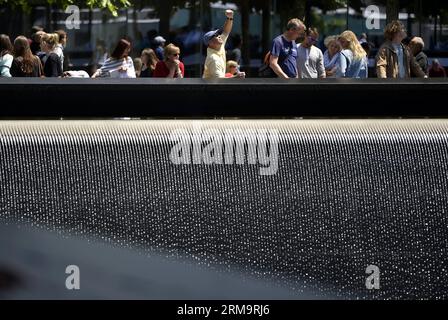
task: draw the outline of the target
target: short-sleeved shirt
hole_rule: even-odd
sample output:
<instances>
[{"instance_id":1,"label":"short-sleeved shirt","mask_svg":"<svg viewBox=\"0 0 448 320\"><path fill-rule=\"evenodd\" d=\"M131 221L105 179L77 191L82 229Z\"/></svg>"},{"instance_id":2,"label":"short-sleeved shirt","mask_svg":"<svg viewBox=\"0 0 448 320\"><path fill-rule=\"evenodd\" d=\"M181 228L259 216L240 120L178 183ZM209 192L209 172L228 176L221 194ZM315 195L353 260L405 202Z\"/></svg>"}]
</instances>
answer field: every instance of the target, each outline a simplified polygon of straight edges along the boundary
<instances>
[{"instance_id":1,"label":"short-sleeved shirt","mask_svg":"<svg viewBox=\"0 0 448 320\"><path fill-rule=\"evenodd\" d=\"M287 76L291 78L296 78L298 73L297 66L297 58L298 54L297 51L297 47L295 41L288 41L282 34L273 40L271 51L271 55L278 58L278 63L280 67Z\"/></svg>"},{"instance_id":2,"label":"short-sleeved shirt","mask_svg":"<svg viewBox=\"0 0 448 320\"><path fill-rule=\"evenodd\" d=\"M207 56L205 62L204 69L203 78L207 79L220 78L225 78L226 72L226 55L225 46L228 36L227 34L223 33L221 36L223 40L223 44L221 46L220 50L215 50L211 48L207 48Z\"/></svg>"}]
</instances>

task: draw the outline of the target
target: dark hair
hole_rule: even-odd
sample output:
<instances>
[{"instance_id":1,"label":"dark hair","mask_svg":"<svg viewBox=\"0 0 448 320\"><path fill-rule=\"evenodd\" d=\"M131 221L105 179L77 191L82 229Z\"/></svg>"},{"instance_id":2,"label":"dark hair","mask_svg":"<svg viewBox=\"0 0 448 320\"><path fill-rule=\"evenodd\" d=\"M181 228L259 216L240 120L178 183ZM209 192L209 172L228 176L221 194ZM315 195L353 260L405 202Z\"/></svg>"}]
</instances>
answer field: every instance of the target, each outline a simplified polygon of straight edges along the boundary
<instances>
[{"instance_id":1,"label":"dark hair","mask_svg":"<svg viewBox=\"0 0 448 320\"><path fill-rule=\"evenodd\" d=\"M33 34L39 31L44 31L44 28L40 26L35 25L35 27L34 25L31 29L32 33Z\"/></svg>"},{"instance_id":2,"label":"dark hair","mask_svg":"<svg viewBox=\"0 0 448 320\"><path fill-rule=\"evenodd\" d=\"M14 56L15 58L20 57L22 58L22 70L26 73L31 73L33 69L35 62L38 58L33 55L30 48L28 40L25 36L19 36L15 39L14 44Z\"/></svg>"},{"instance_id":3,"label":"dark hair","mask_svg":"<svg viewBox=\"0 0 448 320\"><path fill-rule=\"evenodd\" d=\"M126 49L130 49L131 47L131 43L125 39L120 39L118 43L113 51L111 55L112 58L117 59L121 59L127 57L127 54L125 54Z\"/></svg>"},{"instance_id":4,"label":"dark hair","mask_svg":"<svg viewBox=\"0 0 448 320\"><path fill-rule=\"evenodd\" d=\"M317 28L313 27L309 27L309 29L308 27L306 31L305 31L307 36L309 36L313 33L319 36L319 33Z\"/></svg>"},{"instance_id":5,"label":"dark hair","mask_svg":"<svg viewBox=\"0 0 448 320\"><path fill-rule=\"evenodd\" d=\"M0 57L6 54L11 54L13 50L13 49L9 36L4 34L0 34Z\"/></svg>"},{"instance_id":6,"label":"dark hair","mask_svg":"<svg viewBox=\"0 0 448 320\"><path fill-rule=\"evenodd\" d=\"M60 29L58 30L56 30L55 33L58 34L59 38L59 43L62 43L64 39L65 40L67 38L67 34L64 30Z\"/></svg>"},{"instance_id":7,"label":"dark hair","mask_svg":"<svg viewBox=\"0 0 448 320\"><path fill-rule=\"evenodd\" d=\"M153 72L157 63L159 60L153 49L147 48L142 51L141 56L147 56L149 61L147 67L149 67Z\"/></svg>"},{"instance_id":8,"label":"dark hair","mask_svg":"<svg viewBox=\"0 0 448 320\"><path fill-rule=\"evenodd\" d=\"M362 48L364 49L367 55L368 56L369 56L372 48L371 44L367 42L362 42L364 43L361 43Z\"/></svg>"}]
</instances>

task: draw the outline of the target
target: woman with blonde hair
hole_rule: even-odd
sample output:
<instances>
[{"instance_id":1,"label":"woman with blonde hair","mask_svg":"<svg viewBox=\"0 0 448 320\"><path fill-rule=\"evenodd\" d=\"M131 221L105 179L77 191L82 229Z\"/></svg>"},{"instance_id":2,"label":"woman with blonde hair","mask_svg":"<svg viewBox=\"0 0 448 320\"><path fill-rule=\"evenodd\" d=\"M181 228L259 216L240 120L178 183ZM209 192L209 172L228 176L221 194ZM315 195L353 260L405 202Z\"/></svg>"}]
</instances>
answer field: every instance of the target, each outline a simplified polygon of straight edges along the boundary
<instances>
[{"instance_id":1,"label":"woman with blonde hair","mask_svg":"<svg viewBox=\"0 0 448 320\"><path fill-rule=\"evenodd\" d=\"M338 40L342 48L341 54L340 65L340 76L348 78L368 78L368 61L366 53L359 42L355 34L352 31L348 30L342 33L338 38Z\"/></svg>"},{"instance_id":2,"label":"woman with blonde hair","mask_svg":"<svg viewBox=\"0 0 448 320\"><path fill-rule=\"evenodd\" d=\"M44 73L45 77L61 77L63 73L62 66L61 58L59 56L56 52L56 47L59 43L59 37L57 33L53 33L43 35L41 43L41 48L46 54L44 62Z\"/></svg>"},{"instance_id":3,"label":"woman with blonde hair","mask_svg":"<svg viewBox=\"0 0 448 320\"><path fill-rule=\"evenodd\" d=\"M179 60L180 54L180 49L173 44L168 44L164 49L164 60L157 63L152 77L165 78L184 78L184 64Z\"/></svg>"},{"instance_id":4,"label":"woman with blonde hair","mask_svg":"<svg viewBox=\"0 0 448 320\"><path fill-rule=\"evenodd\" d=\"M157 64L159 61L155 52L153 49L147 48L142 51L141 55L142 65L143 63L142 69L140 75L140 77L144 78L148 77L152 77Z\"/></svg>"},{"instance_id":5,"label":"woman with blonde hair","mask_svg":"<svg viewBox=\"0 0 448 320\"><path fill-rule=\"evenodd\" d=\"M326 73L327 78L336 78L340 72L338 72L340 65L341 53L341 47L338 41L338 36L329 36L324 40L324 44L327 49L324 54L324 65Z\"/></svg>"}]
</instances>

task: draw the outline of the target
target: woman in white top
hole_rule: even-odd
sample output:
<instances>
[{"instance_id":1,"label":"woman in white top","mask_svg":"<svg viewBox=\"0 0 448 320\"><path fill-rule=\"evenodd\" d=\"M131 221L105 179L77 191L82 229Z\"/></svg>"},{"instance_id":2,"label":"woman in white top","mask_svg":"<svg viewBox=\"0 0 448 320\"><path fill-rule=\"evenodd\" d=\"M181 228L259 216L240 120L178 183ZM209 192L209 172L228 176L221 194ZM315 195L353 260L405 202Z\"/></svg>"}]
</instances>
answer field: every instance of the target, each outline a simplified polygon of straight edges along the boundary
<instances>
[{"instance_id":1,"label":"woman in white top","mask_svg":"<svg viewBox=\"0 0 448 320\"><path fill-rule=\"evenodd\" d=\"M341 47L338 41L337 36L328 36L324 41L325 46L327 49L324 54L324 64L326 72L327 78L336 78L339 73L338 70L340 67L341 51Z\"/></svg>"},{"instance_id":2,"label":"woman in white top","mask_svg":"<svg viewBox=\"0 0 448 320\"><path fill-rule=\"evenodd\" d=\"M101 77L124 78L136 78L136 75L132 58L128 56L131 50L131 46L130 42L124 39L121 39L108 59L104 62L103 66L99 69L93 74L92 78Z\"/></svg>"},{"instance_id":3,"label":"woman in white top","mask_svg":"<svg viewBox=\"0 0 448 320\"><path fill-rule=\"evenodd\" d=\"M13 60L12 52L13 50L12 44L10 40L9 36L5 35L6 34L1 34L0 37L0 77L11 77L11 75L10 71Z\"/></svg>"},{"instance_id":4,"label":"woman in white top","mask_svg":"<svg viewBox=\"0 0 448 320\"><path fill-rule=\"evenodd\" d=\"M58 34L59 39L58 43L55 48L54 51L59 57L61 61L61 67L63 71L64 69L64 49L67 43L67 33L63 30L61 29L54 32L57 34Z\"/></svg>"}]
</instances>

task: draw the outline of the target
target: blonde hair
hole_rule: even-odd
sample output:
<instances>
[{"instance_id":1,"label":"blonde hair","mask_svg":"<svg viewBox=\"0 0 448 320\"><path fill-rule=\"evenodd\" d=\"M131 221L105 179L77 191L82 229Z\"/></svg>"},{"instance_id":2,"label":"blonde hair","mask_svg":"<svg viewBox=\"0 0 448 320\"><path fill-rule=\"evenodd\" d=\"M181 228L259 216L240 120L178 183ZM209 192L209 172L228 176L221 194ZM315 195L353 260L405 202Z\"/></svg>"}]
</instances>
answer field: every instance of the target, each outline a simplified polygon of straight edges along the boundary
<instances>
[{"instance_id":1,"label":"blonde hair","mask_svg":"<svg viewBox=\"0 0 448 320\"><path fill-rule=\"evenodd\" d=\"M227 60L226 67L226 72L228 73L230 72L230 68L232 67L236 67L236 68L238 67L238 63L236 61L230 60L228 62Z\"/></svg>"},{"instance_id":2,"label":"blonde hair","mask_svg":"<svg viewBox=\"0 0 448 320\"><path fill-rule=\"evenodd\" d=\"M354 59L356 60L360 60L367 56L365 51L360 44L356 36L352 31L348 30L342 33L342 34L338 37L343 39L349 43L349 48L353 53Z\"/></svg>"},{"instance_id":3,"label":"blonde hair","mask_svg":"<svg viewBox=\"0 0 448 320\"><path fill-rule=\"evenodd\" d=\"M306 26L305 25L300 19L296 18L289 20L287 24L286 30L288 30L288 31L293 29L295 30L300 28L304 28L302 29L306 30Z\"/></svg>"},{"instance_id":4,"label":"blonde hair","mask_svg":"<svg viewBox=\"0 0 448 320\"><path fill-rule=\"evenodd\" d=\"M177 52L181 53L180 52L180 48L171 43L164 48L164 56L165 60L167 60L169 56Z\"/></svg>"},{"instance_id":5,"label":"blonde hair","mask_svg":"<svg viewBox=\"0 0 448 320\"><path fill-rule=\"evenodd\" d=\"M42 36L42 41L46 42L51 48L54 48L59 42L59 35L56 33L47 33Z\"/></svg>"},{"instance_id":6,"label":"blonde hair","mask_svg":"<svg viewBox=\"0 0 448 320\"><path fill-rule=\"evenodd\" d=\"M327 36L324 40L324 44L327 49L331 43L338 40L338 37L335 35L330 35L332 36Z\"/></svg>"}]
</instances>

